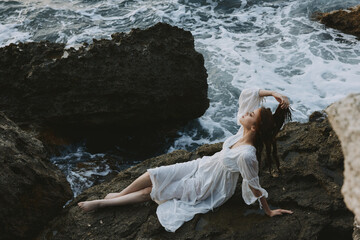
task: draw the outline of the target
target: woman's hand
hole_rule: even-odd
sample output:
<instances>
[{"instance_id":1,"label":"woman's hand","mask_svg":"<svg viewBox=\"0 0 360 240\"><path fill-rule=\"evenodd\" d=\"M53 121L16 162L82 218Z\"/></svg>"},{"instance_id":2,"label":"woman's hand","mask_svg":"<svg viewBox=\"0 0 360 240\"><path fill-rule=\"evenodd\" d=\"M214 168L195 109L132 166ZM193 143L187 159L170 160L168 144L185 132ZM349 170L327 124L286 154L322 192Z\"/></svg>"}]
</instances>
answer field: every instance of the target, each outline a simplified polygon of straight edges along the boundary
<instances>
[{"instance_id":1,"label":"woman's hand","mask_svg":"<svg viewBox=\"0 0 360 240\"><path fill-rule=\"evenodd\" d=\"M284 213L292 214L293 212L290 210L280 209L276 209L275 210L271 210L269 211L271 212L265 213L271 217L278 215L282 215Z\"/></svg>"},{"instance_id":2,"label":"woman's hand","mask_svg":"<svg viewBox=\"0 0 360 240\"><path fill-rule=\"evenodd\" d=\"M272 96L278 101L281 107L281 108L285 109L283 108L288 108L290 104L288 99L287 97L276 92L273 92Z\"/></svg>"}]
</instances>

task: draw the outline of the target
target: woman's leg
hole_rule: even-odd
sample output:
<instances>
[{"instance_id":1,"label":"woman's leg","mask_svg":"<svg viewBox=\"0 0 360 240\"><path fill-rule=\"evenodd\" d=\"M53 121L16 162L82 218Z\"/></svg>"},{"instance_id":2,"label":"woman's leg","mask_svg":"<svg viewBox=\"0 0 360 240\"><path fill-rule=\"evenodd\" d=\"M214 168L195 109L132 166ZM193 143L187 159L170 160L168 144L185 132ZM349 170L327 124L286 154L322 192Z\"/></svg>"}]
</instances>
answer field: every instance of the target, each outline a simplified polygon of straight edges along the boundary
<instances>
[{"instance_id":1,"label":"woman's leg","mask_svg":"<svg viewBox=\"0 0 360 240\"><path fill-rule=\"evenodd\" d=\"M135 192L148 187L151 187L152 185L149 173L147 172L146 172L143 174L135 180L127 187L119 193L110 193L103 199L110 199L119 197L130 193Z\"/></svg>"},{"instance_id":2,"label":"woman's leg","mask_svg":"<svg viewBox=\"0 0 360 240\"><path fill-rule=\"evenodd\" d=\"M88 211L94 210L100 207L124 205L134 203L142 202L150 200L150 193L152 189L152 187L149 187L133 192L127 194L113 199L104 199L89 201L82 202L78 203L78 206L87 212Z\"/></svg>"}]
</instances>

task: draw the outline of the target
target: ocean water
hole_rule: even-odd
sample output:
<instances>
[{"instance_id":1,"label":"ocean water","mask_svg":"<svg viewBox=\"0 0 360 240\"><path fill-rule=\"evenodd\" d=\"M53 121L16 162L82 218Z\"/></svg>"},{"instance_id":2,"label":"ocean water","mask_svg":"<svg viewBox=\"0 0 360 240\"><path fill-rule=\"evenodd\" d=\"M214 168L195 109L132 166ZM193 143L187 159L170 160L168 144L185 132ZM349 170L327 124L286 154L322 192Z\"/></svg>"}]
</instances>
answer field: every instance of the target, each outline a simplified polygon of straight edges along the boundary
<instances>
[{"instance_id":1,"label":"ocean water","mask_svg":"<svg viewBox=\"0 0 360 240\"><path fill-rule=\"evenodd\" d=\"M179 131L180 137L176 139L166 152L171 152L177 149L193 150L202 144L221 142L239 130L235 120L238 103L238 98L242 89L249 87L259 87L263 89L274 90L289 97L293 110L293 121L305 122L313 111L324 109L330 104L353 92L360 92L360 43L354 36L345 34L333 29L327 28L312 19L313 13L319 11L330 11L357 5L360 2L353 0L290 0L286 1L254 0L149 0L145 1L137 0L19 0L15 1L0 1L0 47L13 43L47 40L64 43L69 47L77 48L84 42L91 43L93 38L102 38L111 39L110 35L115 32L127 32L134 28L147 28L158 22L165 22L193 32L196 50L204 55L208 77L210 106L203 116L190 122ZM71 184L75 196L93 184L95 180L113 171L119 171L131 165L123 159L117 167L110 167L108 161L114 159L103 153L89 153L86 149L86 143L71 146L60 156L55 157L51 160L63 170ZM274 109L278 103L269 97L264 105ZM86 169L79 162L89 164ZM95 160L97 164L89 167Z\"/></svg>"}]
</instances>

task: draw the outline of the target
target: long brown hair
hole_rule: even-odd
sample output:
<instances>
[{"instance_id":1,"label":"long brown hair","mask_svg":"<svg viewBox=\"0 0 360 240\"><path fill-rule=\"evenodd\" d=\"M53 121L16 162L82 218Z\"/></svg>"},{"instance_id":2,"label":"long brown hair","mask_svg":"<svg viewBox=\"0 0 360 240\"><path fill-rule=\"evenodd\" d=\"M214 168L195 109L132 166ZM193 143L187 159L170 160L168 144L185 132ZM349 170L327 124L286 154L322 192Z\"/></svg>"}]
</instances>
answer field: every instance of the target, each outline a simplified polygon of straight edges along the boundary
<instances>
[{"instance_id":1,"label":"long brown hair","mask_svg":"<svg viewBox=\"0 0 360 240\"><path fill-rule=\"evenodd\" d=\"M254 144L256 148L256 153L259 164L259 172L260 170L261 157L264 145L266 149L266 162L268 166L271 175L271 166L272 162L271 153L276 162L277 168L280 172L279 166L280 167L277 151L276 136L285 122L286 121L291 121L292 117L291 112L292 108L281 108L280 104L273 115L270 108L261 107L260 116L257 120L256 125L256 129L255 142Z\"/></svg>"}]
</instances>

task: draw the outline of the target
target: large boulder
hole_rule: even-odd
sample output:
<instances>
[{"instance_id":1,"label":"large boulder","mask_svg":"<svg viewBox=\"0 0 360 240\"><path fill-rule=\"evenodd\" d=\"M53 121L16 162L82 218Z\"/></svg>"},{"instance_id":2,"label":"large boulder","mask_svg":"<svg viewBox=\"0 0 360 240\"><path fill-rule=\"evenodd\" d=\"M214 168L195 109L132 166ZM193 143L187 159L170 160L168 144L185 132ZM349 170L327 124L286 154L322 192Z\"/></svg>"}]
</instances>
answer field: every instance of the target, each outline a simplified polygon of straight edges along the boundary
<instances>
[{"instance_id":1,"label":"large boulder","mask_svg":"<svg viewBox=\"0 0 360 240\"><path fill-rule=\"evenodd\" d=\"M59 169L48 161L48 157L41 142L30 134L23 131L13 122L0 112L0 205L0 239L31 239L42 229L45 224L60 212L67 201L72 198L72 192L66 179Z\"/></svg>"},{"instance_id":2,"label":"large boulder","mask_svg":"<svg viewBox=\"0 0 360 240\"><path fill-rule=\"evenodd\" d=\"M48 42L48 41L11 44L0 49L0 107L7 115L11 119L24 129L40 128L44 132L58 137L69 136L83 137L83 136L100 134L98 144L108 139L108 134L127 136L135 131L144 132L174 131L189 121L201 117L209 106L207 76L203 56L194 50L194 39L191 32L163 23L159 23L145 30L133 29L128 33L114 33L111 40L103 39L99 40L93 39L93 44L83 44L77 51L73 48L64 49L65 44Z\"/></svg>"},{"instance_id":3,"label":"large boulder","mask_svg":"<svg viewBox=\"0 0 360 240\"><path fill-rule=\"evenodd\" d=\"M360 5L344 10L343 9L337 10L327 13L317 13L316 16L317 19L326 26L329 27L337 29L345 33L354 35L360 38Z\"/></svg>"},{"instance_id":4,"label":"large boulder","mask_svg":"<svg viewBox=\"0 0 360 240\"><path fill-rule=\"evenodd\" d=\"M104 198L107 193L120 191L149 168L192 160L206 155L210 156L221 150L223 143L204 145L193 152L178 150L146 160L139 164L120 173L109 182L102 183L86 190L65 208L60 216L51 221L46 229L36 239L57 239L61 240L78 239L278 239L351 239L353 214L346 208L340 190L343 178L343 157L338 139L324 116L320 114L315 114L308 123L288 123L278 135L279 153L282 158L281 164L282 174L276 178L272 177L263 166L260 178L260 183L269 193L268 202L273 209L279 207L295 211L292 215L277 216L272 218L265 215L259 208L258 203L249 206L244 203L241 196L241 178L238 184L235 194L228 202L211 212L196 215L191 221L187 222L174 233L166 232L157 220L156 211L157 203L149 202L131 205L99 209L91 213L84 213L76 204L81 201Z\"/></svg>"},{"instance_id":5,"label":"large boulder","mask_svg":"<svg viewBox=\"0 0 360 240\"><path fill-rule=\"evenodd\" d=\"M354 239L360 239L360 184L360 150L359 146L360 140L360 93L356 94L351 94L345 98L329 106L326 110L329 116L329 120L341 142L342 151L343 151L345 159L344 164L344 183L341 190L347 207L354 213L356 218L354 224Z\"/></svg>"}]
</instances>

